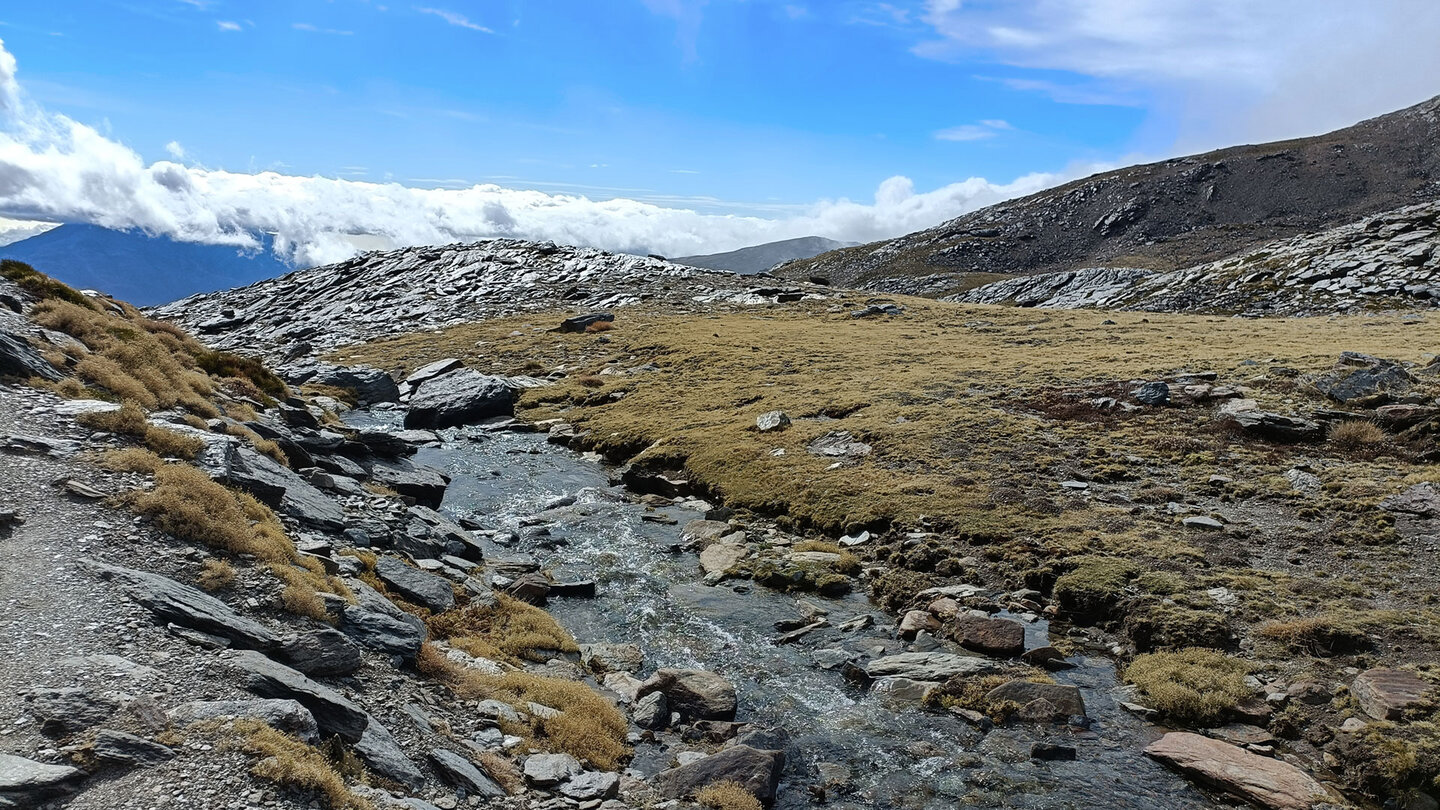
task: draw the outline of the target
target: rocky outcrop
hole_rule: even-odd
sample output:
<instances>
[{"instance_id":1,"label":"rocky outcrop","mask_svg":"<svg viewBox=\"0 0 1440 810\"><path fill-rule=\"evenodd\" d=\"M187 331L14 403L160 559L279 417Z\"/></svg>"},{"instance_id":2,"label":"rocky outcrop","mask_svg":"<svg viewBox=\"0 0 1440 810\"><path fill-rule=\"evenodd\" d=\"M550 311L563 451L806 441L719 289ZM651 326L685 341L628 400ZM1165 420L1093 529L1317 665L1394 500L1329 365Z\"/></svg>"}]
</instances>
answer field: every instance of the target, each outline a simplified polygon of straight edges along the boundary
<instances>
[{"instance_id":1,"label":"rocky outcrop","mask_svg":"<svg viewBox=\"0 0 1440 810\"><path fill-rule=\"evenodd\" d=\"M17 377L23 379L37 377L45 380L54 381L61 379L61 374L21 337L0 331L0 377Z\"/></svg>"},{"instance_id":2,"label":"rocky outcrop","mask_svg":"<svg viewBox=\"0 0 1440 810\"><path fill-rule=\"evenodd\" d=\"M233 661L245 677L245 685L249 690L262 697L295 700L307 708L313 715L322 736L336 735L351 743L359 742L370 720L369 716L357 705L334 690L310 679L298 671L277 663L259 653L247 651L238 653Z\"/></svg>"},{"instance_id":3,"label":"rocky outcrop","mask_svg":"<svg viewBox=\"0 0 1440 810\"><path fill-rule=\"evenodd\" d=\"M826 287L804 282L761 285L738 276L678 265L654 258L608 253L598 250L496 238L467 245L420 247L366 254L340 263L304 270L234 290L193 296L157 309L156 315L203 331L214 346L250 354L263 354L282 362L389 335L429 330L494 317L566 307L596 312L639 303L690 306L697 302L742 306L769 304L830 296Z\"/></svg>"},{"instance_id":4,"label":"rocky outcrop","mask_svg":"<svg viewBox=\"0 0 1440 810\"><path fill-rule=\"evenodd\" d=\"M1168 272L1109 267L1094 267L1024 276L982 285L947 298L959 302L1064 309L1082 308L1288 315L1354 311L1377 308L1429 308L1440 304L1440 201L1404 207L1320 232L1275 242L1236 257ZM1351 397L1344 386L1334 385L1339 402Z\"/></svg>"},{"instance_id":5,"label":"rocky outcrop","mask_svg":"<svg viewBox=\"0 0 1440 810\"><path fill-rule=\"evenodd\" d=\"M1387 668L1373 668L1360 673L1351 684L1351 693L1363 712L1376 720L1400 720L1406 711L1422 703L1433 689L1432 685L1411 672Z\"/></svg>"},{"instance_id":6,"label":"rocky outcrop","mask_svg":"<svg viewBox=\"0 0 1440 810\"><path fill-rule=\"evenodd\" d=\"M1321 785L1298 768L1285 762L1251 753L1231 744L1186 732L1171 732L1146 748L1146 754L1159 761L1214 789L1269 810L1309 810L1328 798L1328 793Z\"/></svg>"},{"instance_id":7,"label":"rocky outcrop","mask_svg":"<svg viewBox=\"0 0 1440 810\"><path fill-rule=\"evenodd\" d=\"M69 792L82 777L83 773L75 767L43 763L10 754L0 754L0 807L11 807L20 808L37 806L40 802Z\"/></svg>"},{"instance_id":8,"label":"rocky outcrop","mask_svg":"<svg viewBox=\"0 0 1440 810\"><path fill-rule=\"evenodd\" d=\"M1100 279L1097 274L1137 267L1171 270L1201 266L1260 250L1263 245L1333 228L1432 198L1440 167L1440 97L1333 133L1281 143L1240 146L1106 172L975 211L937 226L890 240L836 251L782 265L773 272L788 279L824 278L836 286L941 296L1002 274L1063 274L1095 267L1085 285L1102 295L1116 287L1123 275ZM1344 255L1346 243L1336 240L1333 256L1303 269L1284 255L1256 256L1251 266L1232 268L1238 277L1286 266L1314 275L1295 284L1335 281L1329 274L1356 257ZM1423 247L1398 241L1383 251L1384 267L1348 278L1388 284L1386 269L1427 260ZM1175 296L1166 307L1180 306L1182 296L1193 306L1227 308L1225 285L1187 291L1188 284L1172 284L1167 287ZM1077 284L1069 284L1059 294L1085 295Z\"/></svg>"}]
</instances>

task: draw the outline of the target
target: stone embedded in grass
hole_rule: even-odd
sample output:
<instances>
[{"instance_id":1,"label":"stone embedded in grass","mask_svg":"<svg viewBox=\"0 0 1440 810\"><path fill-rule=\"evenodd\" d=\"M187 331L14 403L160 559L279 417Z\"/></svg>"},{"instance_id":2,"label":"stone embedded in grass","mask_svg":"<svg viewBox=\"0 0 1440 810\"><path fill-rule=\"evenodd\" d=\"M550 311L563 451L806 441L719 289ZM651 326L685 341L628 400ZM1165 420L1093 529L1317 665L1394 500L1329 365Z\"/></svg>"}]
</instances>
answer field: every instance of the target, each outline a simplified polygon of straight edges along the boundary
<instances>
[{"instance_id":1,"label":"stone embedded in grass","mask_svg":"<svg viewBox=\"0 0 1440 810\"><path fill-rule=\"evenodd\" d=\"M737 783L767 806L773 804L785 761L785 753L778 751L762 751L743 745L737 745L687 765L662 772L653 779L652 785L661 796L667 798L679 798L694 794L705 786L727 781Z\"/></svg>"},{"instance_id":2,"label":"stone embedded in grass","mask_svg":"<svg viewBox=\"0 0 1440 810\"><path fill-rule=\"evenodd\" d=\"M859 457L868 456L873 449L869 444L859 441L849 431L831 431L814 440L807 445L807 452L816 455L828 457Z\"/></svg>"},{"instance_id":3,"label":"stone embedded in grass","mask_svg":"<svg viewBox=\"0 0 1440 810\"><path fill-rule=\"evenodd\" d=\"M523 771L526 780L531 786L543 788L557 785L582 772L582 767L576 758L567 754L536 754L527 758L524 764Z\"/></svg>"},{"instance_id":4,"label":"stone embedded in grass","mask_svg":"<svg viewBox=\"0 0 1440 810\"><path fill-rule=\"evenodd\" d=\"M1410 487L1403 492L1386 498L1380 504L1380 508L1388 511L1406 513L1428 518L1440 516L1440 489L1432 482L1423 482Z\"/></svg>"},{"instance_id":5,"label":"stone embedded in grass","mask_svg":"<svg viewBox=\"0 0 1440 810\"><path fill-rule=\"evenodd\" d=\"M1191 516L1183 519L1182 523L1185 527L1211 531L1220 531L1224 529L1224 524L1213 518L1206 516Z\"/></svg>"},{"instance_id":6,"label":"stone embedded in grass","mask_svg":"<svg viewBox=\"0 0 1440 810\"><path fill-rule=\"evenodd\" d=\"M1156 407L1169 405L1171 393L1169 387L1165 382L1146 382L1131 393L1132 397L1141 404Z\"/></svg>"},{"instance_id":7,"label":"stone embedded in grass","mask_svg":"<svg viewBox=\"0 0 1440 810\"><path fill-rule=\"evenodd\" d=\"M1363 672L1355 678L1351 685L1351 692L1362 710L1375 720L1397 720L1402 718L1407 710L1421 703L1431 691L1432 685L1410 672L1385 668L1375 668Z\"/></svg>"},{"instance_id":8,"label":"stone embedded in grass","mask_svg":"<svg viewBox=\"0 0 1440 810\"><path fill-rule=\"evenodd\" d=\"M614 314L606 312L597 312L564 319L559 326L551 331L563 333L583 333L592 328L595 324L604 323L614 323Z\"/></svg>"},{"instance_id":9,"label":"stone embedded in grass","mask_svg":"<svg viewBox=\"0 0 1440 810\"><path fill-rule=\"evenodd\" d=\"M756 424L757 430L761 432L771 432L785 429L791 425L791 421L787 414L782 411L777 410L764 413L757 417Z\"/></svg>"}]
</instances>

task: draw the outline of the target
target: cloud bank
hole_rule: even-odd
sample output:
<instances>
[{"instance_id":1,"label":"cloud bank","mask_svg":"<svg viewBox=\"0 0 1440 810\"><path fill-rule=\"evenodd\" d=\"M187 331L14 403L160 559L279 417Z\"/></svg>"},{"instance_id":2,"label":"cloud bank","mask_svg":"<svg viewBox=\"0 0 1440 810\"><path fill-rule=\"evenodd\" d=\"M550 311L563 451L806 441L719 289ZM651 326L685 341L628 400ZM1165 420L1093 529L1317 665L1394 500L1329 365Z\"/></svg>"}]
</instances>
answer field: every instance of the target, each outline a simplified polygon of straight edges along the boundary
<instances>
[{"instance_id":1,"label":"cloud bank","mask_svg":"<svg viewBox=\"0 0 1440 810\"><path fill-rule=\"evenodd\" d=\"M19 219L90 223L112 228L136 228L186 241L257 248L256 232L274 233L274 250L284 259L303 266L340 260L354 254L357 234L393 246L446 243L498 236L560 242L626 252L690 255L724 251L764 242L816 234L843 241L872 241L918 230L1010 197L1031 193L1069 178L1070 174L1030 174L1005 184L975 178L921 193L907 177L891 177L880 184L872 202L827 199L790 218L771 218L708 214L625 199L593 200L583 196L481 185L460 189L429 189L269 172L238 173L185 164L179 144L168 150L174 159L148 163L134 150L73 119L44 111L26 99L16 78L16 59L0 44L0 215Z\"/></svg>"},{"instance_id":2,"label":"cloud bank","mask_svg":"<svg viewBox=\"0 0 1440 810\"><path fill-rule=\"evenodd\" d=\"M914 51L930 58L964 60L980 54L1014 67L1079 74L1097 82L1070 99L1054 95L1057 87L1038 75L1029 89L1080 103L1114 103L1143 94L1177 120L1181 147L1187 150L1321 133L1428 99L1440 92L1440 2L1421 0L1091 0L926 0L922 19L935 33Z\"/></svg>"}]
</instances>

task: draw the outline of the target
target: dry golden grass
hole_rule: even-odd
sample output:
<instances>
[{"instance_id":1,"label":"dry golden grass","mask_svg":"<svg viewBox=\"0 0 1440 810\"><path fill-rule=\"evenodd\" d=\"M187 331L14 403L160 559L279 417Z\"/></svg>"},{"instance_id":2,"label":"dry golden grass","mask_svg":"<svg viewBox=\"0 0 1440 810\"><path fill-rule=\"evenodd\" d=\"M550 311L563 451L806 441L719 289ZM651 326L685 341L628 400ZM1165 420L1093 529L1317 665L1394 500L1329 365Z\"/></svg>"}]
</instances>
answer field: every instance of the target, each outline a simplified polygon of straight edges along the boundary
<instances>
[{"instance_id":1,"label":"dry golden grass","mask_svg":"<svg viewBox=\"0 0 1440 810\"><path fill-rule=\"evenodd\" d=\"M301 557L272 511L252 496L229 488L212 480L200 470L185 464L164 465L156 459L152 471L156 481L153 489L132 491L125 496L128 505L139 514L149 517L157 528L183 541L195 543L237 554L249 554L268 565L269 569L285 586L281 596L282 605L292 612L321 621L329 620L317 591L328 591L349 599L353 597L337 578L325 576L323 567L316 561ZM138 465L149 461L132 454L123 460Z\"/></svg>"},{"instance_id":2,"label":"dry golden grass","mask_svg":"<svg viewBox=\"0 0 1440 810\"><path fill-rule=\"evenodd\" d=\"M215 558L209 558L202 565L202 569L196 580L197 584L202 588L208 591L215 591L231 587L235 581L236 575L235 569L229 562Z\"/></svg>"},{"instance_id":3,"label":"dry golden grass","mask_svg":"<svg viewBox=\"0 0 1440 810\"><path fill-rule=\"evenodd\" d=\"M119 410L88 413L75 417L77 424L90 429L138 438L144 436L147 425L145 411L133 401L124 401Z\"/></svg>"},{"instance_id":4,"label":"dry golden grass","mask_svg":"<svg viewBox=\"0 0 1440 810\"><path fill-rule=\"evenodd\" d=\"M480 768L507 792L513 795L518 793L525 787L522 773L514 762L502 755L493 751L483 751L476 754L475 758Z\"/></svg>"},{"instance_id":5,"label":"dry golden grass","mask_svg":"<svg viewBox=\"0 0 1440 810\"><path fill-rule=\"evenodd\" d=\"M230 727L240 738L238 746L247 753L261 758L250 768L252 775L285 788L315 795L331 810L374 810L374 804L352 792L332 761L319 749L301 742L257 720L235 720Z\"/></svg>"},{"instance_id":6,"label":"dry golden grass","mask_svg":"<svg viewBox=\"0 0 1440 810\"><path fill-rule=\"evenodd\" d=\"M446 685L460 697L467 700L498 699L528 713L528 703L533 702L561 711L561 715L548 719L533 716L527 729L506 729L528 734L537 745L555 751L567 753L600 769L613 771L631 753L625 742L628 726L624 717L615 706L582 683L555 679L522 672L513 672L497 676L485 675L452 662L431 644L426 644L417 658L417 667L424 674Z\"/></svg>"},{"instance_id":7,"label":"dry golden grass","mask_svg":"<svg viewBox=\"0 0 1440 810\"><path fill-rule=\"evenodd\" d=\"M737 782L727 780L713 783L702 788L695 794L695 800L700 806L714 810L762 810L763 806L757 798Z\"/></svg>"},{"instance_id":8,"label":"dry golden grass","mask_svg":"<svg viewBox=\"0 0 1440 810\"><path fill-rule=\"evenodd\" d=\"M156 426L148 426L145 431L143 441L146 447L163 457L171 457L192 461L206 446L204 441L196 437L185 435L175 431Z\"/></svg>"},{"instance_id":9,"label":"dry golden grass","mask_svg":"<svg viewBox=\"0 0 1440 810\"><path fill-rule=\"evenodd\" d=\"M1387 434L1377 425L1368 421L1357 420L1339 423L1330 430L1327 437L1330 443L1339 448L1349 450L1360 450L1383 445L1388 439Z\"/></svg>"},{"instance_id":10,"label":"dry golden grass","mask_svg":"<svg viewBox=\"0 0 1440 810\"><path fill-rule=\"evenodd\" d=\"M614 330L614 323L610 321L597 321L586 326L585 332L593 334L607 332Z\"/></svg>"},{"instance_id":11,"label":"dry golden grass","mask_svg":"<svg viewBox=\"0 0 1440 810\"><path fill-rule=\"evenodd\" d=\"M107 451L100 456L99 463L103 468L118 472L129 472L152 473L164 464L163 460L149 450L136 447Z\"/></svg>"},{"instance_id":12,"label":"dry golden grass","mask_svg":"<svg viewBox=\"0 0 1440 810\"><path fill-rule=\"evenodd\" d=\"M1155 455L1146 437L1195 434L1196 414L1179 409L1146 410L1124 421L1048 422L1022 402L1050 390L1163 375L1183 370L1214 370L1245 381L1263 371L1241 363L1266 358L1304 371L1328 368L1341 351L1352 350L1419 362L1424 346L1440 342L1440 320L1403 325L1398 318L1264 319L963 306L905 298L906 317L862 321L824 311L825 304L708 315L679 315L627 310L627 326L601 345L587 337L534 330L559 315L512 317L386 340L337 352L334 359L408 370L447 356L513 372L537 358L577 370L558 386L526 392L519 405L527 418L562 418L588 433L584 446L654 466L679 468L714 488L730 506L781 516L795 527L835 532L913 522L926 515L936 527L985 532L993 527L1045 530L1044 521L1022 508L990 503L992 489L1015 480L1014 448L1063 447L1072 436L1107 444L1117 454ZM829 469L834 460L805 453L807 443L832 430L846 430L873 446L873 453L855 465ZM757 414L778 408L796 420L784 434L760 434L752 429ZM602 368L649 363L660 369L646 374L598 375ZM1070 531L1086 516L1071 515L1054 528ZM797 418L818 412L844 415L831 421ZM1277 400L1260 391L1261 405L1287 409ZM1206 451L1226 438L1200 436ZM1099 507L1087 522L1098 526Z\"/></svg>"},{"instance_id":13,"label":"dry golden grass","mask_svg":"<svg viewBox=\"0 0 1440 810\"><path fill-rule=\"evenodd\" d=\"M839 554L843 551L838 544L826 541L812 540L806 540L794 545L793 550L797 552L818 552Z\"/></svg>"},{"instance_id":14,"label":"dry golden grass","mask_svg":"<svg viewBox=\"0 0 1440 810\"><path fill-rule=\"evenodd\" d=\"M431 638L446 640L454 646L471 654L515 664L528 660L539 662L547 661L555 652L570 653L579 651L576 642L550 615L541 609L504 595L497 595L498 605L493 608L474 603L426 619Z\"/></svg>"},{"instance_id":15,"label":"dry golden grass","mask_svg":"<svg viewBox=\"0 0 1440 810\"><path fill-rule=\"evenodd\" d=\"M1212 650L1194 648L1173 652L1154 653L1138 656L1124 672L1126 681L1140 687L1145 704L1161 711L1174 720L1206 725L1222 722L1239 703L1254 695L1244 681L1251 669L1248 663Z\"/></svg>"}]
</instances>

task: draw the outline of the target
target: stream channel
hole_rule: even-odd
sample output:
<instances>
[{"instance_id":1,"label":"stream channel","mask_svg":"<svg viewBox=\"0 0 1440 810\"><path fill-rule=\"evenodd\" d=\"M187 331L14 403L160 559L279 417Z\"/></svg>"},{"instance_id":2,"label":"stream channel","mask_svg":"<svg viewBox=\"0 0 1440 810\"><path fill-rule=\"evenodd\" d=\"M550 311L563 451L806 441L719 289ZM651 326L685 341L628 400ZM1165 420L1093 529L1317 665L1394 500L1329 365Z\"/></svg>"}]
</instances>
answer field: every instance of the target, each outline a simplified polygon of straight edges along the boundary
<instances>
[{"instance_id":1,"label":"stream channel","mask_svg":"<svg viewBox=\"0 0 1440 810\"><path fill-rule=\"evenodd\" d=\"M776 646L775 621L801 618L795 597L739 580L712 587L702 584L697 554L676 551L685 522L702 517L693 501L654 510L612 485L606 466L549 442L541 434L463 432L449 429L440 447L421 448L414 461L441 469L453 477L441 510L453 518L469 517L494 530L516 532L540 516L550 535L523 538L504 549L486 540L487 552L497 556L530 553L561 580L594 579L596 597L552 599L546 609L582 643L636 643L646 655L642 678L661 666L714 671L737 685L740 720L787 730L791 740L777 808L815 807L810 786L823 783L816 766L850 784L827 792L828 805L837 809L862 808L1197 808L1218 806L1190 784L1140 752L1160 731L1118 706L1116 667L1105 657L1072 656L1073 669L1053 674L1057 681L1080 687L1092 724L1085 730L1063 725L1002 726L985 733L956 717L860 689L817 663L817 651L842 649L874 657L913 649L896 638L894 620L858 593L838 600L804 596L829 611L829 625L794 644ZM674 750L641 742L630 767L646 778L673 764ZM1031 744L1042 740L1076 748L1076 761L1031 761ZM351 413L355 425L398 428L398 413ZM1046 645L1047 628L1042 620L1027 626L1027 648ZM871 627L847 633L837 626L864 613L874 617ZM546 510L560 498L575 498L574 504Z\"/></svg>"}]
</instances>

